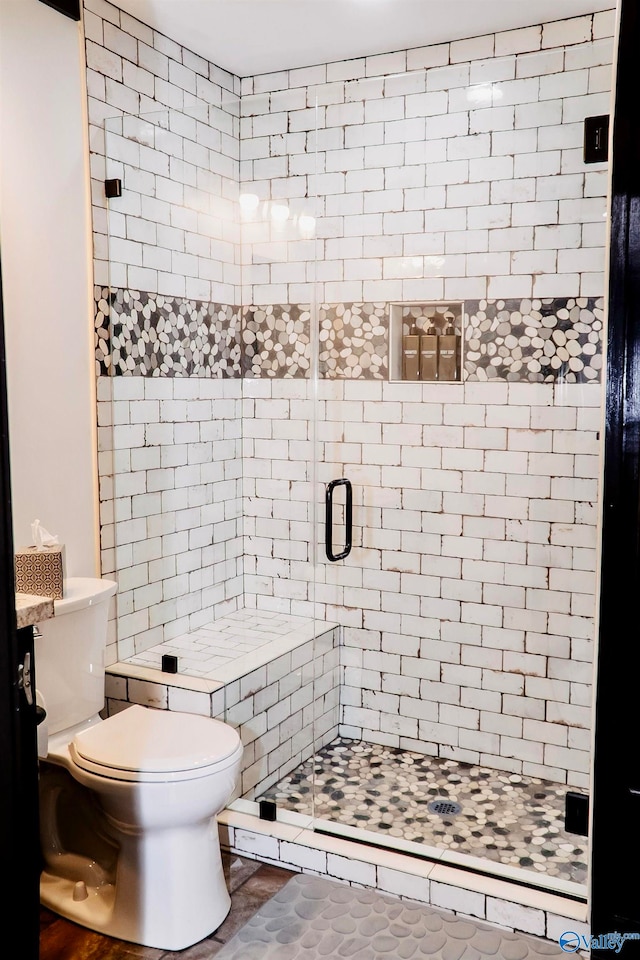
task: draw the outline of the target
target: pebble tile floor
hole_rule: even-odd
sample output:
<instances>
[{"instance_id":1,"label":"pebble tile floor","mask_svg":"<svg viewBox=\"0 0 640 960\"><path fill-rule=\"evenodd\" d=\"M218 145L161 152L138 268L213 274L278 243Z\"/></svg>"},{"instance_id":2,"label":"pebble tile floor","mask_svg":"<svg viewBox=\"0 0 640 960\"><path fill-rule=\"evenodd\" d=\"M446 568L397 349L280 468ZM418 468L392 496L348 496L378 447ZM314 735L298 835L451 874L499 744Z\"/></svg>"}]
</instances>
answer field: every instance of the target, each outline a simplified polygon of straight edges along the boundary
<instances>
[{"instance_id":1,"label":"pebble tile floor","mask_svg":"<svg viewBox=\"0 0 640 960\"><path fill-rule=\"evenodd\" d=\"M315 767L315 817L354 825L388 837L401 838L483 858L578 883L587 882L587 839L564 831L565 785L363 742L338 738L263 794L263 798L275 801L279 806L305 814L312 815L313 775ZM438 799L460 804L462 810L452 817L429 811L429 804Z\"/></svg>"},{"instance_id":2,"label":"pebble tile floor","mask_svg":"<svg viewBox=\"0 0 640 960\"><path fill-rule=\"evenodd\" d=\"M244 924L294 876L290 871L223 852L224 869L232 901L231 911L221 927L204 940L182 951L167 951L133 944L110 938L77 925L41 907L40 915L40 960L210 960L218 955L225 945Z\"/></svg>"}]
</instances>

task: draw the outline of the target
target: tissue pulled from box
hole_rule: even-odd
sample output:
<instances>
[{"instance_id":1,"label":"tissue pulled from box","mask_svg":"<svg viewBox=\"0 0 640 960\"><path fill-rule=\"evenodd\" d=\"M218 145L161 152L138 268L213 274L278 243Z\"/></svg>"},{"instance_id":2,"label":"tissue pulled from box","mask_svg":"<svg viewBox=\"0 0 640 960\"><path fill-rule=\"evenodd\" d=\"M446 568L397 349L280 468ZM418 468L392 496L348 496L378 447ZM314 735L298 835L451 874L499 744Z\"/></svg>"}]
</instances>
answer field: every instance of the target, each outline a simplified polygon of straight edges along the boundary
<instances>
[{"instance_id":1,"label":"tissue pulled from box","mask_svg":"<svg viewBox=\"0 0 640 960\"><path fill-rule=\"evenodd\" d=\"M65 567L64 545L59 544L57 536L52 535L35 520L31 526L33 545L19 548L15 554L15 586L16 592L57 599L62 599Z\"/></svg>"},{"instance_id":2,"label":"tissue pulled from box","mask_svg":"<svg viewBox=\"0 0 640 960\"><path fill-rule=\"evenodd\" d=\"M58 537L49 533L45 528L41 526L40 522L37 518L31 525L32 541L32 545L41 550L43 546L53 546L58 544Z\"/></svg>"}]
</instances>

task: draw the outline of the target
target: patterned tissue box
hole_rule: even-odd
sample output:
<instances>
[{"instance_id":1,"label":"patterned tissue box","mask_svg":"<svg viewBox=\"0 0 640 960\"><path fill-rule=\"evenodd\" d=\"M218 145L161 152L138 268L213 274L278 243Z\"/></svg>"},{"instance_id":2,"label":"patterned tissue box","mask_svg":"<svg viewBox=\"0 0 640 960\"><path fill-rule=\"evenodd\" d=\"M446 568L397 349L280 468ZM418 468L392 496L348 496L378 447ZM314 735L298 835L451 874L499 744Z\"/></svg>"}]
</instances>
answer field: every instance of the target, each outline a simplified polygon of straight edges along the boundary
<instances>
[{"instance_id":1,"label":"patterned tissue box","mask_svg":"<svg viewBox=\"0 0 640 960\"><path fill-rule=\"evenodd\" d=\"M16 592L57 599L61 599L63 595L64 565L64 545L59 545L38 547L32 546L19 548L15 555L15 586Z\"/></svg>"}]
</instances>

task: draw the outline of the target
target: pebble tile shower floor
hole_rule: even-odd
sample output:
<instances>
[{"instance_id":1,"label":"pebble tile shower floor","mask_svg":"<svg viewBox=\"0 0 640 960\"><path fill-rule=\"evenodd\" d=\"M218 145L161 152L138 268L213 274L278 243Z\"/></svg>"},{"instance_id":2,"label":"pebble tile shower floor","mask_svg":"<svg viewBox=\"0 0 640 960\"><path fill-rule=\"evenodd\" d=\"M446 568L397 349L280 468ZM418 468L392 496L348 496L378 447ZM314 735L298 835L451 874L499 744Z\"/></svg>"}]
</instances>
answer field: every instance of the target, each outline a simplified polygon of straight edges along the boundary
<instances>
[{"instance_id":1,"label":"pebble tile shower floor","mask_svg":"<svg viewBox=\"0 0 640 960\"><path fill-rule=\"evenodd\" d=\"M565 785L378 745L338 738L271 788L260 798L273 800L281 807L308 815L312 814L313 774L315 768L315 816L371 830L376 834L418 842L584 884L587 873L587 839L564 831ZM430 811L428 805L438 798L461 805L460 812L449 817Z\"/></svg>"}]
</instances>

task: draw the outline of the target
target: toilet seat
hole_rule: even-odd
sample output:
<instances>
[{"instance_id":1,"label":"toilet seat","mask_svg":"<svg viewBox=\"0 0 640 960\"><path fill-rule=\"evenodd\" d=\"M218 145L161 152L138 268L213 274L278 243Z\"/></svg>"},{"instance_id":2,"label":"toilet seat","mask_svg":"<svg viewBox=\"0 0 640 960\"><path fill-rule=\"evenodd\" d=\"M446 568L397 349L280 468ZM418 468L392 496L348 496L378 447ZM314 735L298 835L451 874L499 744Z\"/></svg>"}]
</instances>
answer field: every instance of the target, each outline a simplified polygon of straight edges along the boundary
<instances>
[{"instance_id":1,"label":"toilet seat","mask_svg":"<svg viewBox=\"0 0 640 960\"><path fill-rule=\"evenodd\" d=\"M140 782L159 782L192 780L211 775L233 764L242 748L238 732L221 721L199 715L168 711L134 705L123 711L76 734L69 746L69 752L74 765L92 774L118 780Z\"/></svg>"}]
</instances>

